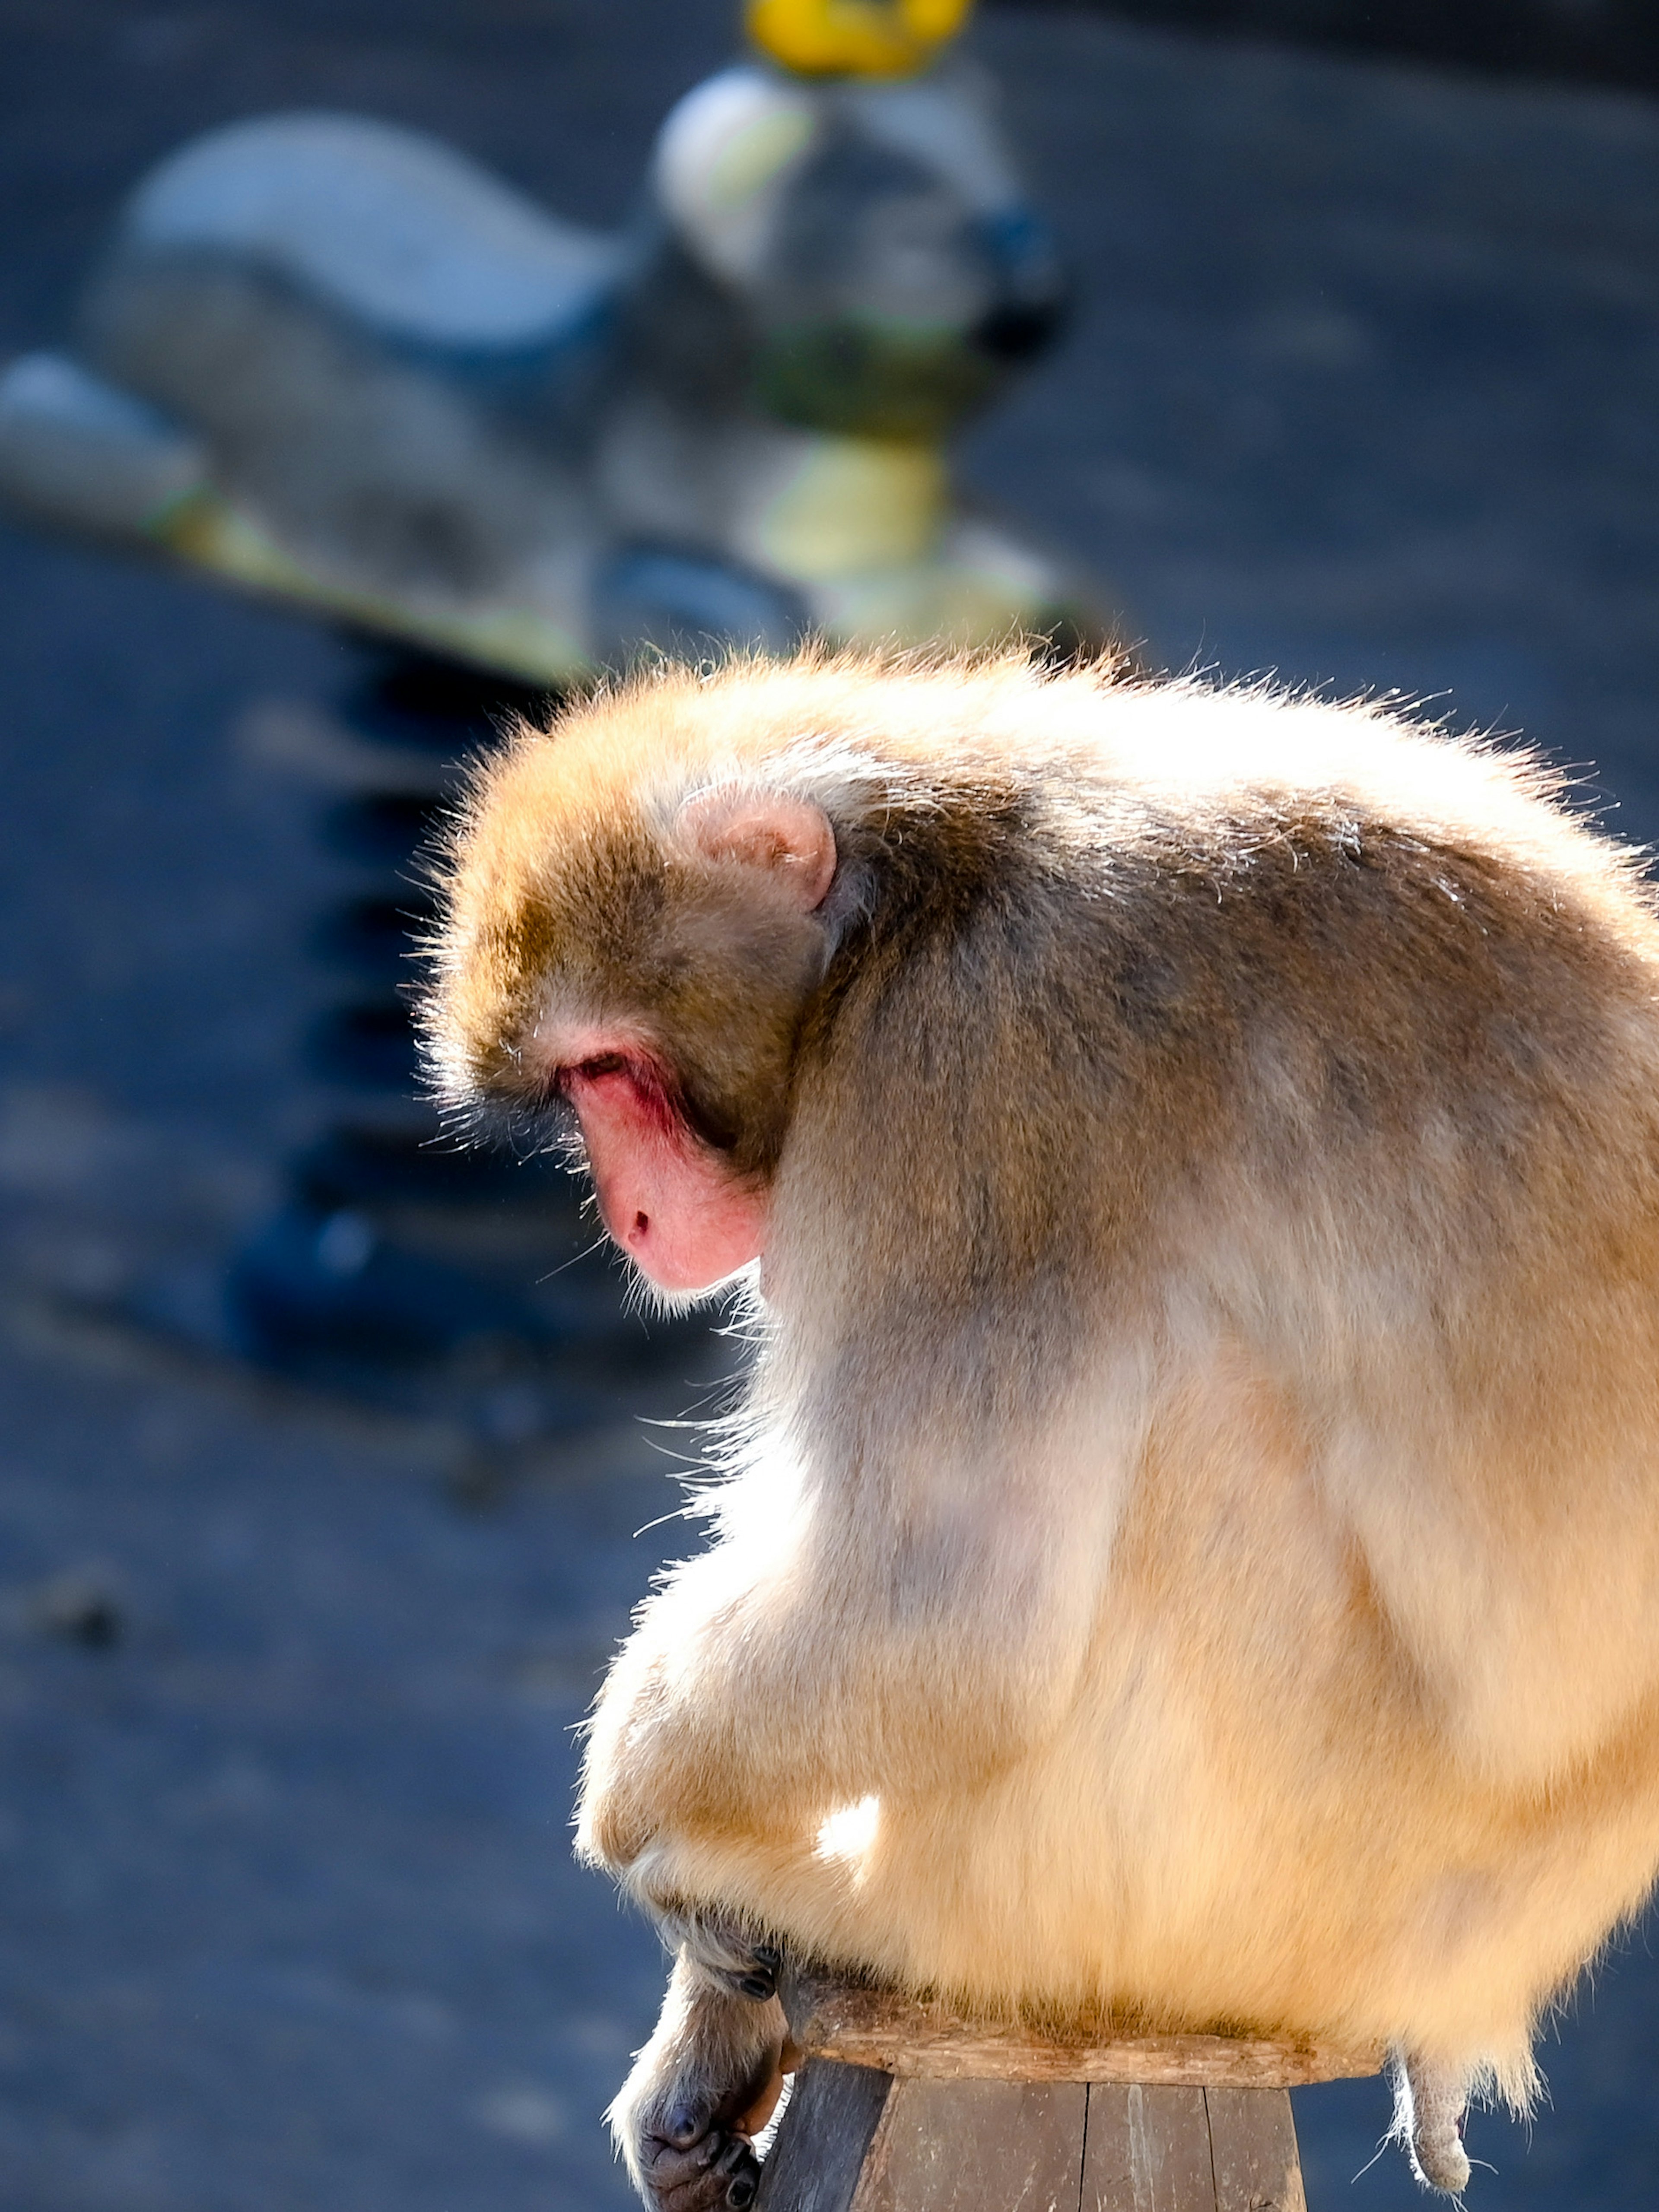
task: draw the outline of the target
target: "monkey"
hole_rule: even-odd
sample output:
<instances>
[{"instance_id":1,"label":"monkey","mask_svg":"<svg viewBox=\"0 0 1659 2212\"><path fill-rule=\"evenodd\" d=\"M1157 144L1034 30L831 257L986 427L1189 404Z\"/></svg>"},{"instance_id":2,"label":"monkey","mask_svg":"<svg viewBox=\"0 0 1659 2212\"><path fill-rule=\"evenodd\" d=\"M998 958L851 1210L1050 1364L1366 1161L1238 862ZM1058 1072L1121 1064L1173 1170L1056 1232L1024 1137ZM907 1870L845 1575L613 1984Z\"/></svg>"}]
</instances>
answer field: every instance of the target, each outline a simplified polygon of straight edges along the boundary
<instances>
[{"instance_id":1,"label":"monkey","mask_svg":"<svg viewBox=\"0 0 1659 2212\"><path fill-rule=\"evenodd\" d=\"M750 2203L762 2128L793 2057L775 1987L793 1954L1003 2020L1304 2033L1394 2053L1397 2129L1420 2181L1454 2192L1468 2179L1462 2115L1474 2093L1528 2104L1538 2015L1646 1897L1659 1867L1659 914L1639 856L1602 832L1542 759L1370 702L1043 662L1019 645L976 658L800 653L644 672L513 738L483 765L454 836L424 1018L434 1083L459 1115L541 1127L579 1148L611 1237L665 1304L726 1297L754 1341L741 1401L709 1441L711 1543L667 1575L613 1662L589 1723L576 1847L658 1920L676 1957L663 2017L611 2112L633 2180L659 2212Z\"/></svg>"}]
</instances>

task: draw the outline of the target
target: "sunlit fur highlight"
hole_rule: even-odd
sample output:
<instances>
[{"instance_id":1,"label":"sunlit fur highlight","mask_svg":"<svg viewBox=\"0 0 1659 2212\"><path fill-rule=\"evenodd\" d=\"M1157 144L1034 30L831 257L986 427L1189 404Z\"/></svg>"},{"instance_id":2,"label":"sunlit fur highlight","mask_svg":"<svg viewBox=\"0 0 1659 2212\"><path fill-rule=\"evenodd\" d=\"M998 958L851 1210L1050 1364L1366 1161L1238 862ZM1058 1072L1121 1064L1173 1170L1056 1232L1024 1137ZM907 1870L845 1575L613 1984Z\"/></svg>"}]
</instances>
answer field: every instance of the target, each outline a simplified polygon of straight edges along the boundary
<instances>
[{"instance_id":1,"label":"sunlit fur highlight","mask_svg":"<svg viewBox=\"0 0 1659 2212\"><path fill-rule=\"evenodd\" d=\"M555 987L656 1022L743 1168L770 1182L772 1231L756 1310L757 1365L717 1498L717 1540L651 1598L600 1698L588 1749L580 1844L654 1911L708 1907L816 1954L994 2012L1284 2030L1393 2045L1525 2101L1538 2012L1649 1893L1659 1852L1659 932L1637 859L1576 817L1540 763L1354 703L1037 668L1019 654L932 665L811 655L697 672L666 667L513 742L481 775L456 851L429 1023L432 1063L449 1098L528 1107L517 1041ZM774 939L688 870L672 830L686 796L725 783L808 799L833 823L842 866L811 942ZM877 1799L860 1851L820 1851L824 1823Z\"/></svg>"}]
</instances>

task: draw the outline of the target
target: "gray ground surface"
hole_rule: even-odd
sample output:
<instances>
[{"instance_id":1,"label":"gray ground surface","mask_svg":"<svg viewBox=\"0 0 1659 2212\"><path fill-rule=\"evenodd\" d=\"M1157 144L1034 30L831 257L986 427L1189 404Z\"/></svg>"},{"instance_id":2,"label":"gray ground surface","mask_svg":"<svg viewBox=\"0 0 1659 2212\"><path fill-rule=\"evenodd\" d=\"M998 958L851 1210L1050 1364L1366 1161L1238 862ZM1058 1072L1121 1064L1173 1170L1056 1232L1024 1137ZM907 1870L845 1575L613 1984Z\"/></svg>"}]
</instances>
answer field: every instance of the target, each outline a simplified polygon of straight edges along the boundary
<instances>
[{"instance_id":1,"label":"gray ground surface","mask_svg":"<svg viewBox=\"0 0 1659 2212\"><path fill-rule=\"evenodd\" d=\"M97 1318L113 1294L183 1265L206 1273L270 1205L282 1152L316 1115L292 1042L319 987L293 950L332 880L312 831L313 797L247 736L271 701L328 700L347 665L331 640L195 586L8 533L0 541L7 823L0 951L0 2204L20 2212L509 2212L623 2203L596 2117L653 2008L655 1947L567 1856L570 1727L671 1529L633 1534L675 1503L657 1448L628 1420L520 1457L489 1490L453 1426L367 1414L276 1387ZM985 26L1036 169L1083 268L1088 305L1067 351L971 444L973 471L1112 577L1161 659L1449 695L1459 717L1522 727L1594 773L1633 835L1659 834L1651 659L1659 524L1659 107L1180 40L1030 9ZM118 193L149 158L204 124L289 102L362 106L441 130L575 215L620 218L656 116L728 46L727 0L306 0L154 9L124 0L0 0L0 353L54 338ZM1659 1970L1638 1939L1579 2002L1545 2060L1555 2094L1534 2136L1477 2119L1474 2205L1652 2203ZM1391 2156L1352 2186L1384 2119L1380 2088L1360 2083L1299 2100L1313 2209L1403 2207L1413 2192ZM54 1579L70 1573L107 1589L125 1632L103 1650L52 1632ZM685 1340L660 1346L647 1397L659 1410L698 1398L708 1357Z\"/></svg>"}]
</instances>

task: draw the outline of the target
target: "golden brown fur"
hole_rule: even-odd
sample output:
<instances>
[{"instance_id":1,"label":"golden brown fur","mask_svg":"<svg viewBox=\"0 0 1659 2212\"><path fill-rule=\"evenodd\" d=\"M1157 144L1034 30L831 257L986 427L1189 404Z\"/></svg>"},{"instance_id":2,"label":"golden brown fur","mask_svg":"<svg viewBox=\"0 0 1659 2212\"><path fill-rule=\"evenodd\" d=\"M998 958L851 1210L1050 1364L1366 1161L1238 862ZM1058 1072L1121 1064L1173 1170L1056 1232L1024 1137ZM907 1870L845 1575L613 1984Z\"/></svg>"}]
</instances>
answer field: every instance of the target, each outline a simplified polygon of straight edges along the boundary
<instances>
[{"instance_id":1,"label":"golden brown fur","mask_svg":"<svg viewBox=\"0 0 1659 2212\"><path fill-rule=\"evenodd\" d=\"M1399 2045L1429 2083L1482 2074L1524 2098L1537 2011L1645 1895L1659 1863L1659 927L1632 859L1565 811L1539 767L1358 706L1036 670L1020 659L932 667L807 658L653 675L520 739L487 770L460 846L432 1018L434 1061L453 1098L538 1103L528 1036L551 998L627 1012L671 1049L690 1126L769 1206L751 1398L727 1449L717 1542L649 1601L601 1697L588 1753L580 1845L655 1911L711 1908L736 1926L983 2008L1252 2025ZM819 912L783 915L676 847L672 826L686 796L720 785L809 799L835 826L837 878Z\"/></svg>"}]
</instances>

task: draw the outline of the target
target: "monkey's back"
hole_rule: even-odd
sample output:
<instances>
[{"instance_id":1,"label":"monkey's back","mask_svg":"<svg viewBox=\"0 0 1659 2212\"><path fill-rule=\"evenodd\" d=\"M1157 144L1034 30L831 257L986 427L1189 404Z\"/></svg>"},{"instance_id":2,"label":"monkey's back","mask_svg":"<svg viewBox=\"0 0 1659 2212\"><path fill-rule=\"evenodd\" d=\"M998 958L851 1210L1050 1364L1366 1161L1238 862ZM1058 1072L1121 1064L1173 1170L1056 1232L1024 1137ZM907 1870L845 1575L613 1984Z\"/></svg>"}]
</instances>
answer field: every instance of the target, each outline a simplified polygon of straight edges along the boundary
<instances>
[{"instance_id":1,"label":"monkey's back","mask_svg":"<svg viewBox=\"0 0 1659 2212\"><path fill-rule=\"evenodd\" d=\"M1030 1472L1057 1498L1088 1468L1109 1501L1088 1644L1038 1741L957 1808L948 1879L941 1878L939 1801L888 1793L882 1832L858 1856L860 1941L886 1972L1062 2009L1136 2004L1169 2019L1257 2018L1480 2052L1521 2082L1531 2013L1647 1890L1659 1847L1659 933L1632 858L1567 812L1538 767L1358 709L1178 690L1071 691L1066 680L978 715L909 753L928 798L909 819L911 901L834 998L782 1167L776 1279L789 1305L796 1218L858 1214L842 1282L861 1310L843 1346L942 1446L1000 1417L1037 1439ZM928 849L950 866L952 793L1005 830L981 900L930 907ZM962 1633L996 1641L998 1598L991 1589Z\"/></svg>"},{"instance_id":2,"label":"monkey's back","mask_svg":"<svg viewBox=\"0 0 1659 2212\"><path fill-rule=\"evenodd\" d=\"M1133 2009L1189 2027L1223 2018L1398 2041L1525 2087L1535 2008L1648 1890L1659 1854L1659 929L1635 860L1572 816L1539 768L1361 707L1035 672L1022 661L929 669L807 657L659 678L589 706L492 773L459 880L449 1054L454 1066L506 1066L551 974L726 1011L733 994L684 985L701 936L663 922L688 864L672 832L687 799L727 785L819 809L836 833L823 972L793 1022L767 1015L792 1055L770 1178L761 1352L720 1506L721 1540L648 1604L596 1715L583 1814L586 1846L659 1908L711 1905L819 1953L990 2006Z\"/></svg>"}]
</instances>

